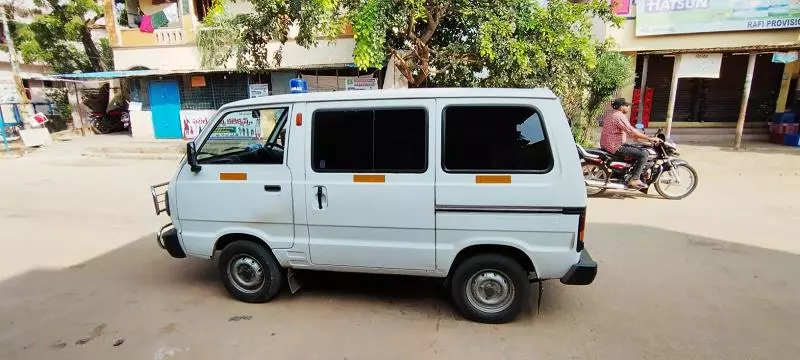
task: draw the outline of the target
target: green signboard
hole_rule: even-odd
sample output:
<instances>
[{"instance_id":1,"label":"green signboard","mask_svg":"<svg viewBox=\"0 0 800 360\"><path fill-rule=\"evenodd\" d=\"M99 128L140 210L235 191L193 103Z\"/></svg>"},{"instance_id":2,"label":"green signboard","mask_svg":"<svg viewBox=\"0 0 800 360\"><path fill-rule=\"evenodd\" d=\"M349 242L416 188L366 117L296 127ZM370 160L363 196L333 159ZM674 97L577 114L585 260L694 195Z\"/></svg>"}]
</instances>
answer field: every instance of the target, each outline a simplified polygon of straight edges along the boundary
<instances>
[{"instance_id":1,"label":"green signboard","mask_svg":"<svg viewBox=\"0 0 800 360\"><path fill-rule=\"evenodd\" d=\"M800 27L800 0L638 0L636 8L636 36L737 31L763 30Z\"/></svg>"}]
</instances>

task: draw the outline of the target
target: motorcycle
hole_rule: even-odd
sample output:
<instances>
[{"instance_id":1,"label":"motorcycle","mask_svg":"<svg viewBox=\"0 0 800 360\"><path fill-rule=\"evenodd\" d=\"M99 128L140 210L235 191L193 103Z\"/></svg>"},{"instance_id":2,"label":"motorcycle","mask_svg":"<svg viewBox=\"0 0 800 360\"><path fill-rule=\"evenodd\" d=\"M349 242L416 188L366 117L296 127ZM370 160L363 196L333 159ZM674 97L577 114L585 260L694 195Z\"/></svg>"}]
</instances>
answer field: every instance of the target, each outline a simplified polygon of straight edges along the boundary
<instances>
[{"instance_id":1,"label":"motorcycle","mask_svg":"<svg viewBox=\"0 0 800 360\"><path fill-rule=\"evenodd\" d=\"M680 159L675 142L668 140L660 129L655 136L662 140L650 146L640 145L648 153L645 168L641 175L640 180L648 186L644 188L632 188L627 185L633 168L634 159L630 157L622 157L611 154L601 149L585 149L581 146L577 145L579 155L581 159L583 174L587 190L587 196L597 196L609 189L620 190L637 190L647 194L652 184L660 196L673 200L682 199L688 196L696 189L698 181L697 172L684 160Z\"/></svg>"},{"instance_id":2,"label":"motorcycle","mask_svg":"<svg viewBox=\"0 0 800 360\"><path fill-rule=\"evenodd\" d=\"M128 130L130 126L130 116L128 111L120 108L109 109L108 113L96 112L92 112L89 116L90 126L97 134L106 134Z\"/></svg>"}]
</instances>

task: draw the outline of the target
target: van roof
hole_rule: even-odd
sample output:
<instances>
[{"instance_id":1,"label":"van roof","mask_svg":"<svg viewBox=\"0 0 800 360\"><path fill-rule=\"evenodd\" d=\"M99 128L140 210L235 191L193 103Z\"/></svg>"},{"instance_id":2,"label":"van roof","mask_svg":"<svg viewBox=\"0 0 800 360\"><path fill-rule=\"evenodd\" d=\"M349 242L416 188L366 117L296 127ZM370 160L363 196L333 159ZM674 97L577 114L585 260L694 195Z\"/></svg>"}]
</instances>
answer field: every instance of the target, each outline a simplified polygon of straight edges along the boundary
<instances>
[{"instance_id":1,"label":"van roof","mask_svg":"<svg viewBox=\"0 0 800 360\"><path fill-rule=\"evenodd\" d=\"M427 88L423 89L401 89L379 90L322 92L278 95L248 99L237 101L224 105L223 108L277 103L300 102L317 102L351 100L403 99L416 98L451 98L470 97L525 98L556 99L555 95L551 90L542 88L528 89L494 88Z\"/></svg>"}]
</instances>

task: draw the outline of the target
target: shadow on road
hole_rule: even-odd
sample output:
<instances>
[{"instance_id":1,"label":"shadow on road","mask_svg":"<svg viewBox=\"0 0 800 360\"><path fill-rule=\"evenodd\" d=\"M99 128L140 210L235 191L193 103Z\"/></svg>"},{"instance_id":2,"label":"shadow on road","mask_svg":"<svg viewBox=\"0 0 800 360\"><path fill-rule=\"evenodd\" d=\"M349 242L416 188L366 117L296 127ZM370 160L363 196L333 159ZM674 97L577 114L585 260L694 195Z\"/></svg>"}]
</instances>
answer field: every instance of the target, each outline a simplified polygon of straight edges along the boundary
<instances>
[{"instance_id":1,"label":"shadow on road","mask_svg":"<svg viewBox=\"0 0 800 360\"><path fill-rule=\"evenodd\" d=\"M611 358L793 358L800 350L800 344L792 338L800 331L800 288L798 255L757 248L650 227L594 223L589 225L587 247L601 266L596 283L585 287L566 287L555 281L545 282L541 311L536 313L536 290L531 297L532 310L512 325L490 326L465 322L450 309L437 280L419 278L306 272L304 288L292 297L285 294L270 304L246 304L230 299L217 279L215 262L195 259L174 260L156 246L150 235L87 262L66 269L33 271L0 283L0 359L87 358L94 350L115 358L151 358L159 346L178 340L194 344L193 351L216 351L261 339L266 342L250 345L283 349L297 355L317 353L309 346L318 340L325 347L347 347L356 359L360 348L350 343L323 339L357 335L359 343L379 342L401 358L417 358L428 353L427 347L396 346L384 337L395 336L403 339L437 337L441 347L446 333L467 342L483 340L490 349L499 335L506 339L504 354L563 354L564 347L580 357ZM554 339L560 340L535 342L535 347L527 346L533 339ZM280 337L280 341L267 342L271 336ZM113 346L122 339L126 345Z\"/></svg>"}]
</instances>

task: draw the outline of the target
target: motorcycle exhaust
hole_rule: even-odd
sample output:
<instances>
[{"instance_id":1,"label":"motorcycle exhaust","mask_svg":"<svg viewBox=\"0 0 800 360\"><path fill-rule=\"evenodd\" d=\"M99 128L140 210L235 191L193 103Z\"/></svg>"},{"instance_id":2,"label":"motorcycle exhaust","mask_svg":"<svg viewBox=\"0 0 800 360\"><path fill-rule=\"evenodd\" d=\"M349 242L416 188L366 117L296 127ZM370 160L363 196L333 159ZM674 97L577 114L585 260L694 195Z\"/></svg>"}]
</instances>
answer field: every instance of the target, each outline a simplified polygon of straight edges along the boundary
<instances>
[{"instance_id":1,"label":"motorcycle exhaust","mask_svg":"<svg viewBox=\"0 0 800 360\"><path fill-rule=\"evenodd\" d=\"M610 189L621 190L626 189L626 186L622 184L618 183L610 182L606 182L595 180L585 180L585 182L586 186L603 188Z\"/></svg>"}]
</instances>

